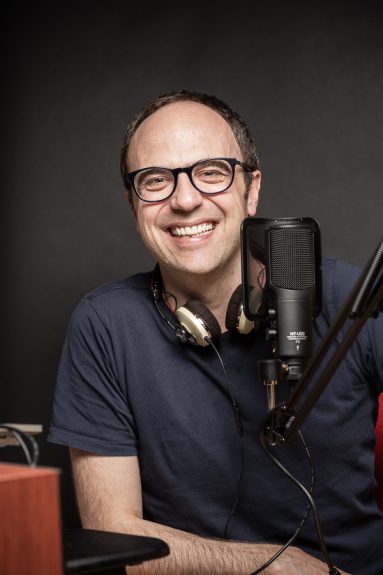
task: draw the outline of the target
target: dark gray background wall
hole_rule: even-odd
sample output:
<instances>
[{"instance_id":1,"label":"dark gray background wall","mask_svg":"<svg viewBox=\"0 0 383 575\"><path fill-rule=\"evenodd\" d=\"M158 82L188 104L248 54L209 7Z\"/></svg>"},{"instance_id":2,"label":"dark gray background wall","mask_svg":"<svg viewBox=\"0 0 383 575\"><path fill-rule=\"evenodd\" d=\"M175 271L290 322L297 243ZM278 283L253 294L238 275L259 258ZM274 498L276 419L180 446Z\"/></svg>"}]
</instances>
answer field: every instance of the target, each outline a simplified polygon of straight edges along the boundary
<instances>
[{"instance_id":1,"label":"dark gray background wall","mask_svg":"<svg viewBox=\"0 0 383 575\"><path fill-rule=\"evenodd\" d=\"M383 130L383 23L380 2L282 2L237 1L233 2L142 2L85 0L74 2L4 2L2 29L3 56L2 79L3 145L2 162L3 334L0 421L43 423L44 433L40 440L41 464L64 468L64 523L76 522L65 450L45 443L58 360L69 315L82 294L103 282L152 267L137 236L128 204L123 200L117 160L124 130L133 113L161 92L184 88L213 93L228 102L245 118L256 138L262 162L263 184L259 217L311 215L321 223L324 253L363 265L382 236ZM19 452L3 449L0 458L22 460Z\"/></svg>"}]
</instances>

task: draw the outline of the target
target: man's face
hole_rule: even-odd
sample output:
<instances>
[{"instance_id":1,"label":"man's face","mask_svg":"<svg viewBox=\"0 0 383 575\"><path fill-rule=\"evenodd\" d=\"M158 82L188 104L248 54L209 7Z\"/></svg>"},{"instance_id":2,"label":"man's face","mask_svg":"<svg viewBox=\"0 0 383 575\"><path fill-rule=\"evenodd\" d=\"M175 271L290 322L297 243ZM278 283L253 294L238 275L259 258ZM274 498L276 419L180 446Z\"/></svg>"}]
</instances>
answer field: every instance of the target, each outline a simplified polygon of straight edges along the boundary
<instances>
[{"instance_id":1,"label":"man's face","mask_svg":"<svg viewBox=\"0 0 383 575\"><path fill-rule=\"evenodd\" d=\"M246 189L243 169L237 165L233 183L227 191L213 196L204 195L194 188L186 173L179 173L177 187L172 197L161 202L150 204L133 197L137 229L146 247L160 265L162 273L167 276L188 273L196 274L237 273L240 265L240 225L246 214L255 215L260 181L260 172L254 172L248 200L243 199ZM128 166L131 171L153 166L170 168L187 167L203 159L221 157L244 159L229 125L221 116L206 106L192 102L178 102L166 106L157 111L141 124L132 138L128 153Z\"/></svg>"}]
</instances>

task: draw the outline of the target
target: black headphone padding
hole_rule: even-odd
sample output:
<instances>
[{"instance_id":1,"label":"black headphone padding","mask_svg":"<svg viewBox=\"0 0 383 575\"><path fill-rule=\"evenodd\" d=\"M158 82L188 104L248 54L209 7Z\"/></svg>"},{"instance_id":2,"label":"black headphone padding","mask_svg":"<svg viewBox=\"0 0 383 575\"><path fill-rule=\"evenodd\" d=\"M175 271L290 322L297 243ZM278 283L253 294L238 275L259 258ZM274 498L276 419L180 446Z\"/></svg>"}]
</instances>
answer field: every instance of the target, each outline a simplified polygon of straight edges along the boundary
<instances>
[{"instance_id":1,"label":"black headphone padding","mask_svg":"<svg viewBox=\"0 0 383 575\"><path fill-rule=\"evenodd\" d=\"M202 319L211 335L210 336L212 340L217 339L221 334L221 329L219 324L217 320L213 314L203 303L196 299L191 299L186 302L184 306L197 316Z\"/></svg>"},{"instance_id":2,"label":"black headphone padding","mask_svg":"<svg viewBox=\"0 0 383 575\"><path fill-rule=\"evenodd\" d=\"M258 323L248 319L245 314L243 302L243 286L239 285L233 293L228 303L225 321L226 327L230 332L243 334L247 334L258 328ZM257 292L252 292L258 294L257 301L259 300L259 306L262 299L262 292L258 290ZM253 291L254 287L250 289Z\"/></svg>"},{"instance_id":3,"label":"black headphone padding","mask_svg":"<svg viewBox=\"0 0 383 575\"><path fill-rule=\"evenodd\" d=\"M235 290L232 295L228 303L225 320L225 324L227 329L232 332L236 332L238 327L238 314L242 304L242 298L243 294L242 285L240 284Z\"/></svg>"}]
</instances>

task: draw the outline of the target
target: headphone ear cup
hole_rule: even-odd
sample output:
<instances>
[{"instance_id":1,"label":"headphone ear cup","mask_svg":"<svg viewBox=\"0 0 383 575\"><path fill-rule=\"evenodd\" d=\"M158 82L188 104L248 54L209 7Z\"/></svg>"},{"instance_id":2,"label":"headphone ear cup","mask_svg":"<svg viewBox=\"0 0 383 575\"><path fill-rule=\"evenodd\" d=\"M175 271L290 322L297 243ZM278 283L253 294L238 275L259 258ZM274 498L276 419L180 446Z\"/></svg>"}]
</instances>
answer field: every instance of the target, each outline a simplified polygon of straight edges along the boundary
<instances>
[{"instance_id":1,"label":"headphone ear cup","mask_svg":"<svg viewBox=\"0 0 383 575\"><path fill-rule=\"evenodd\" d=\"M226 314L225 323L227 329L232 332L236 332L242 334L249 334L254 328L254 322L248 319L244 313L243 302L242 295L243 297L242 285L239 285L233 293L229 301Z\"/></svg>"},{"instance_id":2,"label":"headphone ear cup","mask_svg":"<svg viewBox=\"0 0 383 575\"><path fill-rule=\"evenodd\" d=\"M221 334L221 329L217 320L207 307L198 300L192 299L186 302L184 306L182 306L176 310L176 316L179 322L185 330L193 336L197 344L204 347L210 344L204 339L207 338L213 340L217 339Z\"/></svg>"}]
</instances>

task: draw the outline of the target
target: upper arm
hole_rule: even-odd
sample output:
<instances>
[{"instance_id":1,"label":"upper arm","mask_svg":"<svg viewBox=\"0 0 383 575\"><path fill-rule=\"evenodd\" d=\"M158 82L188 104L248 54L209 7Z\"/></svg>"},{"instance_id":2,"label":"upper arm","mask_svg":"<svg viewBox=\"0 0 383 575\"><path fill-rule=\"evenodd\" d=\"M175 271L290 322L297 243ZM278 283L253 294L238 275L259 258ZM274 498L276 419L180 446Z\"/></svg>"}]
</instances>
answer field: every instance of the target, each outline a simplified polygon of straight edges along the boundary
<instances>
[{"instance_id":1,"label":"upper arm","mask_svg":"<svg viewBox=\"0 0 383 575\"><path fill-rule=\"evenodd\" d=\"M129 517L142 518L142 506L141 485L138 458L134 456L102 456L72 448L70 451L77 501L83 527L88 528L110 530L118 530L118 525Z\"/></svg>"}]
</instances>

